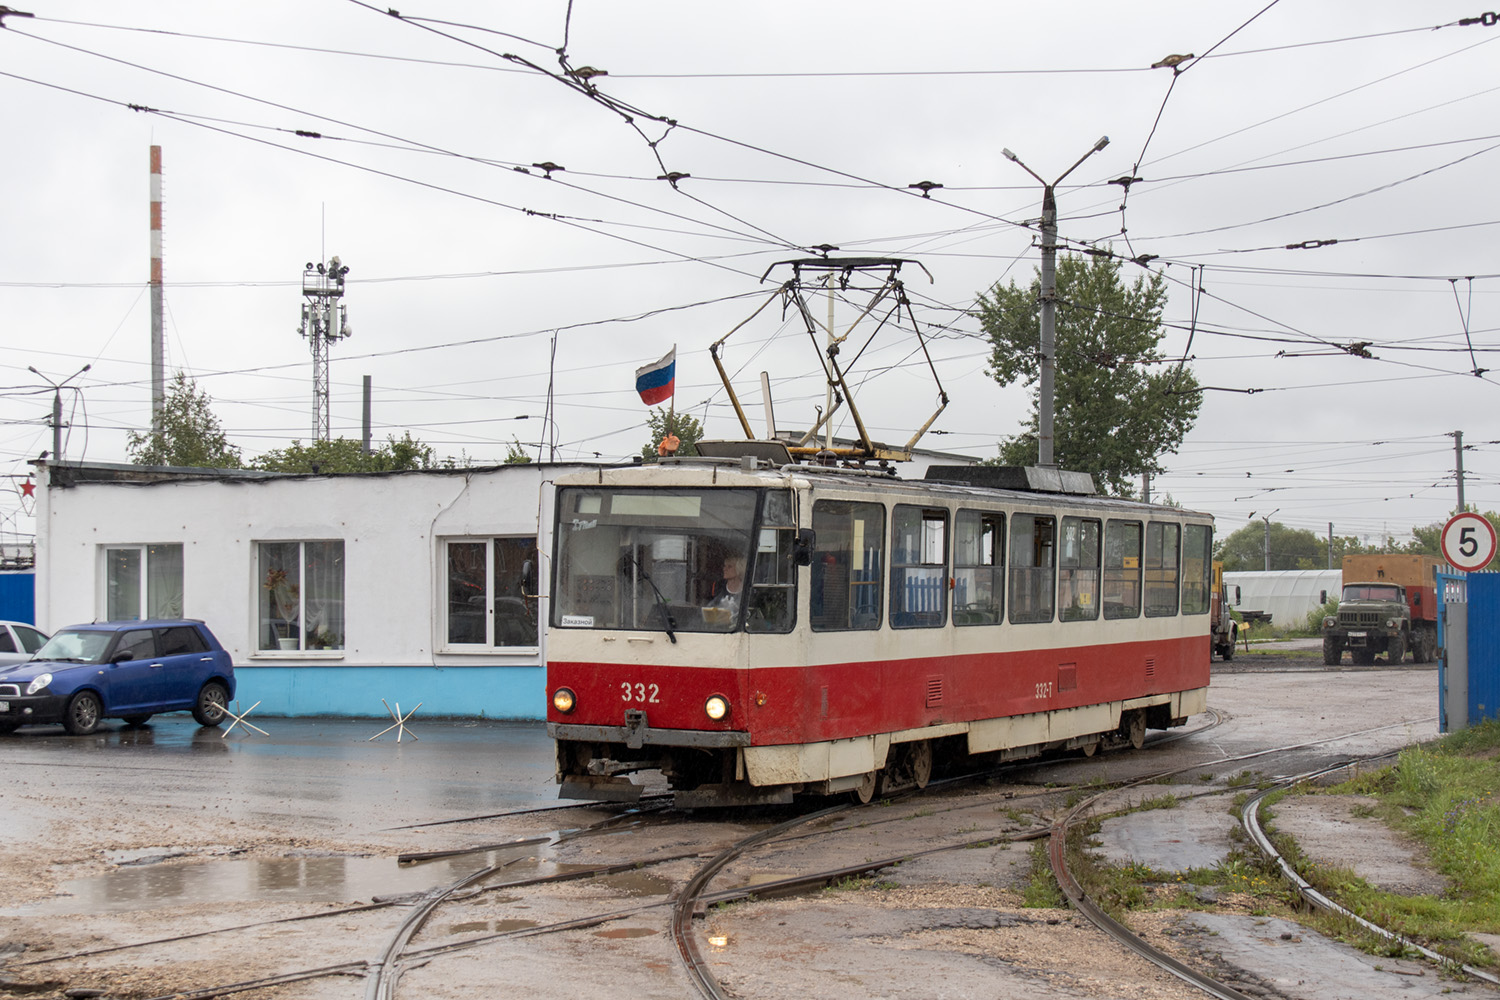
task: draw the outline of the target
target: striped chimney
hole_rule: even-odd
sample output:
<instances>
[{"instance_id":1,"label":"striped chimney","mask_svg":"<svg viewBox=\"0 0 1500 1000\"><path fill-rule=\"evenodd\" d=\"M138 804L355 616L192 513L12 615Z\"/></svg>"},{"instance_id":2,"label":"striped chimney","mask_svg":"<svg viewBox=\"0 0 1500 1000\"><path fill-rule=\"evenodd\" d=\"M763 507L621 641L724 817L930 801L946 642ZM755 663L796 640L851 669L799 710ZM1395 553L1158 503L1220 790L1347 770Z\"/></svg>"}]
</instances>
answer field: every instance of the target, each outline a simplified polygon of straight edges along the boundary
<instances>
[{"instance_id":1,"label":"striped chimney","mask_svg":"<svg viewBox=\"0 0 1500 1000\"><path fill-rule=\"evenodd\" d=\"M165 400L163 297L162 200L161 146L151 145L150 150L150 239L151 263L150 267L152 398L152 430L158 434L162 431Z\"/></svg>"}]
</instances>

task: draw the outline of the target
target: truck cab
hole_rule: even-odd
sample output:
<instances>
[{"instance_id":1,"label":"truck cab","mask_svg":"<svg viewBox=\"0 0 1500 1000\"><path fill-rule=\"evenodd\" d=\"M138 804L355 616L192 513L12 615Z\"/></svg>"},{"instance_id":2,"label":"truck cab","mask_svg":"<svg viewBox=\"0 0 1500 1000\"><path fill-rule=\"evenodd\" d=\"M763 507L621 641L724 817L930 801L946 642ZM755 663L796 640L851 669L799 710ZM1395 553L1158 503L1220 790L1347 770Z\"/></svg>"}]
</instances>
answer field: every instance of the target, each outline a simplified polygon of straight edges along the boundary
<instances>
[{"instance_id":1,"label":"truck cab","mask_svg":"<svg viewBox=\"0 0 1500 1000\"><path fill-rule=\"evenodd\" d=\"M1341 594L1337 614L1325 617L1323 624L1323 648L1325 665L1335 665L1341 662L1343 650L1347 649L1355 665L1371 665L1377 654L1385 653L1390 663L1399 663L1404 658L1411 633L1411 617L1406 590L1402 585L1386 581L1344 583Z\"/></svg>"}]
</instances>

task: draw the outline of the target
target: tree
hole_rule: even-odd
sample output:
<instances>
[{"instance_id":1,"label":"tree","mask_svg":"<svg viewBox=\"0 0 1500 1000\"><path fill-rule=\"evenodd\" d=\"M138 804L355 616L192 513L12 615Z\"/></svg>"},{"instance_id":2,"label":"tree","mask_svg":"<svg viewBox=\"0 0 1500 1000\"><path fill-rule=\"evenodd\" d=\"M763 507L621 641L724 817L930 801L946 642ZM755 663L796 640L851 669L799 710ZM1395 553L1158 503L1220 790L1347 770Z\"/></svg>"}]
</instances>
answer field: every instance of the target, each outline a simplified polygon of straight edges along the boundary
<instances>
[{"instance_id":1,"label":"tree","mask_svg":"<svg viewBox=\"0 0 1500 1000\"><path fill-rule=\"evenodd\" d=\"M1168 360L1159 352L1166 288L1163 276L1139 277L1128 287L1120 277L1121 261L1105 256L1064 255L1058 260L1054 394L1054 456L1059 467L1092 473L1101 488L1115 495L1133 494L1132 480L1144 472L1161 473L1160 458L1176 451L1196 420L1201 397L1194 373ZM1039 277L1026 288L997 285L980 298L978 317L993 346L988 372L1004 386L1023 381L1029 388L1040 379ZM1001 441L1001 463L1030 466L1037 462L1038 420L1035 401L1025 431Z\"/></svg>"},{"instance_id":2,"label":"tree","mask_svg":"<svg viewBox=\"0 0 1500 1000\"><path fill-rule=\"evenodd\" d=\"M676 454L681 457L697 455L696 444L703 436L704 428L701 423L686 413L669 411L658 408L648 413L648 430L651 436L649 443L642 449L641 456L649 458L658 456L658 445L669 432L679 437L680 444Z\"/></svg>"},{"instance_id":3,"label":"tree","mask_svg":"<svg viewBox=\"0 0 1500 1000\"><path fill-rule=\"evenodd\" d=\"M242 466L240 448L228 443L218 419L211 410L212 398L205 392L199 391L194 380L178 369L167 388L160 429L142 433L130 432L127 439L127 450L133 463L140 465L159 466L238 468Z\"/></svg>"},{"instance_id":4,"label":"tree","mask_svg":"<svg viewBox=\"0 0 1500 1000\"><path fill-rule=\"evenodd\" d=\"M1293 529L1276 521L1269 524L1270 570L1318 569L1327 567L1327 543L1325 539L1306 529ZM1215 558L1223 561L1225 571L1262 570L1266 568L1265 558L1267 531L1265 523L1257 519L1218 541L1215 546Z\"/></svg>"},{"instance_id":5,"label":"tree","mask_svg":"<svg viewBox=\"0 0 1500 1000\"><path fill-rule=\"evenodd\" d=\"M342 437L326 441L313 441L306 445L295 439L287 448L271 450L250 462L252 468L273 472L302 474L319 473L389 472L452 466L452 461L439 461L433 448L413 438L408 430L400 440L390 435L387 442L365 455L361 442Z\"/></svg>"}]
</instances>

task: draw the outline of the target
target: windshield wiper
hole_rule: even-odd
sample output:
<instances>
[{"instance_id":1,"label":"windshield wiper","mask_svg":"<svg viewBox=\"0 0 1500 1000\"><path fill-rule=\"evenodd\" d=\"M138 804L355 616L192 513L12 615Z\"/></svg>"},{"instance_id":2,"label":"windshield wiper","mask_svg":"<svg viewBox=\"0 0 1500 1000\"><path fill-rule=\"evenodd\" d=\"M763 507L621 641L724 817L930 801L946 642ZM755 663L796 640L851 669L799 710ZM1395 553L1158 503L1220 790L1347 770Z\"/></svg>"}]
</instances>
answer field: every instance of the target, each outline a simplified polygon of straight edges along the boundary
<instances>
[{"instance_id":1,"label":"windshield wiper","mask_svg":"<svg viewBox=\"0 0 1500 1000\"><path fill-rule=\"evenodd\" d=\"M640 577L646 581L653 591L657 604L658 609L662 615L664 630L669 639L674 645L677 641L673 629L675 624L669 604L660 590L646 571L628 550L624 555L629 564L634 566Z\"/></svg>"}]
</instances>

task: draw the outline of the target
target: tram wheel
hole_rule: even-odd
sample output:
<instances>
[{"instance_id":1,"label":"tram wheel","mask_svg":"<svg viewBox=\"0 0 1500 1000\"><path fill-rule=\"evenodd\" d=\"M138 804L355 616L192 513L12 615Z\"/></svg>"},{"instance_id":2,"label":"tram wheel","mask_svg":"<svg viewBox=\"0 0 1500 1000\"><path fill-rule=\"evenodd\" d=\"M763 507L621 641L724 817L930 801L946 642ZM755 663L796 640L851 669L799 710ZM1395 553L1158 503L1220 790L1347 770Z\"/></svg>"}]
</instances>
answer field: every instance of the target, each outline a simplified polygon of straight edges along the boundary
<instances>
[{"instance_id":1,"label":"tram wheel","mask_svg":"<svg viewBox=\"0 0 1500 1000\"><path fill-rule=\"evenodd\" d=\"M867 804L873 799L878 781L879 771L872 771L865 774L860 784L849 792L851 799L858 804Z\"/></svg>"},{"instance_id":2,"label":"tram wheel","mask_svg":"<svg viewBox=\"0 0 1500 1000\"><path fill-rule=\"evenodd\" d=\"M1125 728L1130 744L1134 749L1139 750L1143 748L1146 730L1146 717L1143 711L1137 710L1132 712Z\"/></svg>"}]
</instances>

